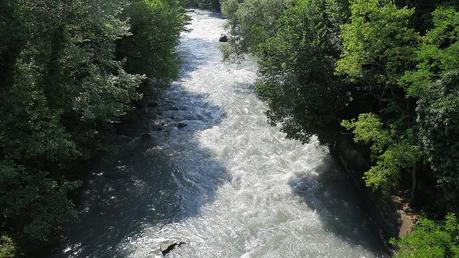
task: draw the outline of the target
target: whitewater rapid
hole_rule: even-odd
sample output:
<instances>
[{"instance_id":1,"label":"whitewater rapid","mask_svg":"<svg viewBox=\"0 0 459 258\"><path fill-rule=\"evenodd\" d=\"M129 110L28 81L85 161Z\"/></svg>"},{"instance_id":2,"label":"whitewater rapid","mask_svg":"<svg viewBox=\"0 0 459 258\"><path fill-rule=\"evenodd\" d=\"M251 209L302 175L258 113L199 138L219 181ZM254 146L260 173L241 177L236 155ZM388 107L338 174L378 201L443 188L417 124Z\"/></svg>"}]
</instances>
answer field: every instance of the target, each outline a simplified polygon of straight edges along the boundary
<instances>
[{"instance_id":1,"label":"whitewater rapid","mask_svg":"<svg viewBox=\"0 0 459 258\"><path fill-rule=\"evenodd\" d=\"M192 19L188 32L183 34L179 48L182 64L180 79L167 90L155 109L157 116L151 122L156 129L151 131L155 143L143 153L119 161L108 171L95 171L85 193L81 221L73 226L61 254L65 257L161 257L160 244L168 239L187 243L169 253L168 257L379 257L383 249L372 224L369 221L358 196L351 184L329 155L327 149L314 140L307 144L287 139L280 129L269 125L265 116L266 106L255 93L256 63L250 59L240 64L223 63L218 38L224 31L225 20L214 13L198 10L189 13ZM103 179L104 173L117 175Z\"/></svg>"}]
</instances>

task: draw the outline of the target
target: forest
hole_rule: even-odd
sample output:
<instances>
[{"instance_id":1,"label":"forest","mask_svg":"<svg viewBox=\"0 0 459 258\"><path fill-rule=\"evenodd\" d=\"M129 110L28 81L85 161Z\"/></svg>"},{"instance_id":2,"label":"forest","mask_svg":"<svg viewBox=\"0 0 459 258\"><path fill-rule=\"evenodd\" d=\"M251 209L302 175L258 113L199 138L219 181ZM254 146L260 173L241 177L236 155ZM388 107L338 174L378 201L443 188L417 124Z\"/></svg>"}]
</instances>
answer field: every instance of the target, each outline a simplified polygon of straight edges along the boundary
<instances>
[{"instance_id":1,"label":"forest","mask_svg":"<svg viewBox=\"0 0 459 258\"><path fill-rule=\"evenodd\" d=\"M0 223L1 240L0 257L29 256L56 240L63 224L75 220L77 215L73 198L85 175L81 173L85 164L107 150L116 134L116 125L135 108L152 80L169 82L177 76L178 60L175 47L187 18L181 2L177 0L117 0L113 1L81 0L76 1L60 0L39 1L31 0L8 0L0 2L0 73L2 77L0 84L0 197L1 216Z\"/></svg>"},{"instance_id":2,"label":"forest","mask_svg":"<svg viewBox=\"0 0 459 258\"><path fill-rule=\"evenodd\" d=\"M226 0L217 1L197 0L117 0L109 1L87 0L0 0L0 151L0 257L27 257L58 242L64 226L77 220L76 196L85 177L88 164L110 151L119 136L119 127L141 104L146 95L158 94L177 78L180 62L176 47L189 20L185 8L190 6L221 11L227 19L229 42L221 47L227 62L237 62L249 56L255 57L258 64L257 93L268 106L267 117L272 126L280 126L287 137L307 143L315 137L332 152L341 138L350 138L372 163L361 179L372 194L382 199L400 196L421 216L413 232L390 242L396 248L395 257L459 257L459 63L459 2L452 0Z\"/></svg>"}]
</instances>

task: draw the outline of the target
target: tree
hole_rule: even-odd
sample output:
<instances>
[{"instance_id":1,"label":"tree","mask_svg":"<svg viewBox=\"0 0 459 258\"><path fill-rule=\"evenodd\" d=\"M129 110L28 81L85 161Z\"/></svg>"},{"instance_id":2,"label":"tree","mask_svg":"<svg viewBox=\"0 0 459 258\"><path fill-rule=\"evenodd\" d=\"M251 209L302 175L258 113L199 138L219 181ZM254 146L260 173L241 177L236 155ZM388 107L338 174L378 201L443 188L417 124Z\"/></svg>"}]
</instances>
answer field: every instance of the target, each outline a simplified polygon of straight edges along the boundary
<instances>
[{"instance_id":1,"label":"tree","mask_svg":"<svg viewBox=\"0 0 459 258\"><path fill-rule=\"evenodd\" d=\"M415 52L419 39L419 35L411 26L411 20L414 13L414 9L398 7L393 0L373 0L369 1L353 0L351 4L351 22L342 26L343 52L336 68L337 73L347 75L351 81L357 81L362 88L362 92L379 101L373 113L361 114L357 120L345 121L341 125L354 132L356 141L370 144L375 163L365 175L366 184L375 189L396 189L393 179L398 178L403 171L412 170L412 180L411 199L414 199L416 186L416 166L422 155L415 133L416 129L413 100L405 98L405 92L400 88L398 83L406 70L415 61Z\"/></svg>"},{"instance_id":2,"label":"tree","mask_svg":"<svg viewBox=\"0 0 459 258\"><path fill-rule=\"evenodd\" d=\"M349 96L341 94L345 86L339 77L334 76L335 63L339 56L340 43L338 39L339 31L339 26L347 20L347 1L316 1L302 0L286 10L279 22L279 28L275 34L259 45L256 55L260 58L259 65L259 78L257 90L269 106L268 117L273 124L281 124L288 137L299 139L305 142L309 141L316 134L321 142L332 145L336 137L339 113L345 108L349 101Z\"/></svg>"},{"instance_id":3,"label":"tree","mask_svg":"<svg viewBox=\"0 0 459 258\"><path fill-rule=\"evenodd\" d=\"M425 95L418 103L418 116L417 120L420 128L418 136L422 144L423 150L427 157L431 167L438 181L443 188L445 195L450 204L449 208L458 210L459 206L457 202L459 195L459 70L445 75L443 79L432 84L427 90Z\"/></svg>"},{"instance_id":4,"label":"tree","mask_svg":"<svg viewBox=\"0 0 459 258\"><path fill-rule=\"evenodd\" d=\"M353 0L351 3L351 22L342 26L342 33L341 38L343 42L343 52L341 58L337 63L336 71L341 74L345 74L353 78L359 79L365 82L367 87L376 87L376 94L381 94L385 88L396 85L406 67L409 66L414 58L414 50L418 40L418 34L410 25L410 21L414 13L414 9L404 8L397 7L393 0L372 0L368 1L360 0Z\"/></svg>"},{"instance_id":5,"label":"tree","mask_svg":"<svg viewBox=\"0 0 459 258\"><path fill-rule=\"evenodd\" d=\"M178 43L181 32L187 19L185 11L178 0L134 0L130 6L125 11L125 16L130 19L131 27L130 32L131 34L125 37L119 42L117 50L118 58L126 60L125 67L128 72L138 74L142 74L152 79L159 79L169 81L176 78L178 71L178 58L175 47Z\"/></svg>"},{"instance_id":6,"label":"tree","mask_svg":"<svg viewBox=\"0 0 459 258\"><path fill-rule=\"evenodd\" d=\"M244 1L238 0L222 0L221 2L223 14L230 19L228 24L232 37L230 37L229 48L225 49L225 57L229 58L234 55L237 58L241 58L243 54L249 52L253 53L257 50L258 46L275 33L279 27L277 22L287 7L291 6L294 0L248 0Z\"/></svg>"},{"instance_id":7,"label":"tree","mask_svg":"<svg viewBox=\"0 0 459 258\"><path fill-rule=\"evenodd\" d=\"M441 7L435 10L432 14L433 20L433 27L426 35L422 37L420 46L416 51L416 69L407 71L401 79L399 84L405 88L408 96L413 97L418 97L422 98L426 93L432 83L442 78L448 72L455 70L459 67L459 58L456 53L459 53L459 43L458 39L459 33L459 13L454 8L450 7L447 8Z\"/></svg>"},{"instance_id":8,"label":"tree","mask_svg":"<svg viewBox=\"0 0 459 258\"><path fill-rule=\"evenodd\" d=\"M458 82L459 56L459 13L453 7L439 7L432 14L433 27L422 37L420 46L416 52L416 58L417 64L415 68L407 71L400 81L400 85L405 89L408 96L418 98L417 109L418 138L431 167L451 204L449 208L458 209L457 201L459 194L458 184L459 172L459 130L458 117L459 107L459 86Z\"/></svg>"},{"instance_id":9,"label":"tree","mask_svg":"<svg viewBox=\"0 0 459 258\"><path fill-rule=\"evenodd\" d=\"M377 190L381 190L386 191L395 189L398 185L401 173L409 169L413 172L413 176L411 198L413 199L415 194L416 182L415 172L416 164L419 160L422 154L419 147L413 142L414 137L411 130L406 130L404 135L400 135L398 130L394 127L385 128L384 124L376 114L369 113L367 114L361 114L357 120L348 121L344 120L341 125L349 130L353 131L355 136L354 141L371 145L372 159L377 162L365 174L365 179L367 186Z\"/></svg>"}]
</instances>

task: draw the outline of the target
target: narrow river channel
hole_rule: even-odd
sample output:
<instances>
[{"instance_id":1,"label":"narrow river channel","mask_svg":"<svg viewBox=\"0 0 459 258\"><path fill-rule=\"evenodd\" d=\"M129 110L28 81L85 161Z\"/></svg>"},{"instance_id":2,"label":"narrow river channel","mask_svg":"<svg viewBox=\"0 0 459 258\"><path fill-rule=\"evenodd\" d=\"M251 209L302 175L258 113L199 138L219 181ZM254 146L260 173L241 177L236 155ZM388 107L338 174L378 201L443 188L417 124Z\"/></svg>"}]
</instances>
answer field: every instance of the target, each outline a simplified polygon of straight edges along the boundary
<instances>
[{"instance_id":1,"label":"narrow river channel","mask_svg":"<svg viewBox=\"0 0 459 258\"><path fill-rule=\"evenodd\" d=\"M329 155L327 150L314 140L308 144L286 139L279 129L268 124L264 113L266 108L255 92L256 64L249 60L239 64L223 64L218 39L224 28L225 20L211 12L197 10L189 13L193 20L189 26L190 32L184 33L179 49L182 60L181 76L165 93L155 109L157 117L151 120L151 124L163 124L163 129L150 132L155 143L140 155L127 155L109 170L95 170L84 190L80 221L70 227L67 239L56 256L63 257L161 257L160 244L169 240L186 242L166 256L169 257L381 257L383 248L374 228L368 220L357 192Z\"/></svg>"}]
</instances>

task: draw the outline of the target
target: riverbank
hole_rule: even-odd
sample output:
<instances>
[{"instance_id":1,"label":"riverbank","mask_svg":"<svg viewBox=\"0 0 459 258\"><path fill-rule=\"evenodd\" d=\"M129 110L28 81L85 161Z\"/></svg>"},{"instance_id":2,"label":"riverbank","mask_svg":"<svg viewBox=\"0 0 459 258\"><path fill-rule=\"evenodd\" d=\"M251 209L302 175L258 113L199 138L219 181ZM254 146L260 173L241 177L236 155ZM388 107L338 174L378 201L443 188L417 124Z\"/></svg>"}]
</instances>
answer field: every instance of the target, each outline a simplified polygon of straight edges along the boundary
<instances>
[{"instance_id":1,"label":"riverbank","mask_svg":"<svg viewBox=\"0 0 459 258\"><path fill-rule=\"evenodd\" d=\"M398 196L390 196L378 195L367 188L363 179L364 172L369 170L370 164L369 157L363 153L367 153L364 146L360 146L354 142L348 135L340 135L337 140L332 152L333 155L350 179L355 187L360 192L371 219L375 224L378 229L380 238L384 242L388 252L393 254L396 251L390 242L391 239L397 239L410 233L414 228L415 224L419 218L419 214L409 207L409 202Z\"/></svg>"}]
</instances>

